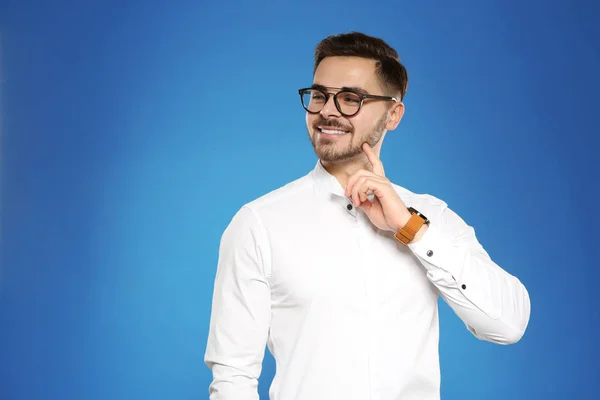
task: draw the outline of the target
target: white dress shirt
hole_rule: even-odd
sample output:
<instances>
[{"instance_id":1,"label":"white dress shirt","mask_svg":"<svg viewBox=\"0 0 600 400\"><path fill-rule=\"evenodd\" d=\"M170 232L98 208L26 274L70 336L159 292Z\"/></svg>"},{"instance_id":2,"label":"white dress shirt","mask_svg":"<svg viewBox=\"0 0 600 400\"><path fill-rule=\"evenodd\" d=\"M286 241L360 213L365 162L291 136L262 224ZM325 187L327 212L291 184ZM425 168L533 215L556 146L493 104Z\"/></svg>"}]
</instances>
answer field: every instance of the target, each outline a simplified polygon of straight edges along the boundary
<instances>
[{"instance_id":1,"label":"white dress shirt","mask_svg":"<svg viewBox=\"0 0 600 400\"><path fill-rule=\"evenodd\" d=\"M393 232L384 232L375 227L361 210L351 206L340 184L317 162L316 168L306 175L245 205L236 213L221 239L205 362L212 369L213 379L209 389L211 400L247 400L259 398L257 389L266 344L276 360L276 372L269 391L271 400L431 400L440 398L438 294L444 299L477 338L501 344L515 343L523 335L529 320L530 302L526 289L519 280L494 263L477 240L473 228L468 225L442 201L430 195L413 193L399 186L393 185L403 202L417 209L432 222L420 241L405 246L394 239Z\"/></svg>"}]
</instances>

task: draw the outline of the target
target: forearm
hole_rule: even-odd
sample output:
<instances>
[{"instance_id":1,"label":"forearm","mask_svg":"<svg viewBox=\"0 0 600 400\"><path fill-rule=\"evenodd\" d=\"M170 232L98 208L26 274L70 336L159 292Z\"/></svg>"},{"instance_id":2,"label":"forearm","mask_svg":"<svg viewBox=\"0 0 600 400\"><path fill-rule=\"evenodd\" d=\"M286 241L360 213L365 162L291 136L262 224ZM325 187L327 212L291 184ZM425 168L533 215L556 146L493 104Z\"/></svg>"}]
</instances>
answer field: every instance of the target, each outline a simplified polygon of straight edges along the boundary
<instances>
[{"instance_id":1,"label":"forearm","mask_svg":"<svg viewBox=\"0 0 600 400\"><path fill-rule=\"evenodd\" d=\"M261 288L256 285L249 294L254 298L240 301L244 296L222 287L220 296L215 296L210 328L205 357L205 363L212 370L213 379L209 387L209 400L258 400L258 380L261 373L265 345L268 335L268 328L270 312L268 305L268 296L267 289ZM250 313L245 310L252 309Z\"/></svg>"},{"instance_id":2,"label":"forearm","mask_svg":"<svg viewBox=\"0 0 600 400\"><path fill-rule=\"evenodd\" d=\"M212 369L213 379L209 387L209 400L259 400L258 389L258 381L257 377L251 376L243 371L228 365L212 363L207 363Z\"/></svg>"}]
</instances>

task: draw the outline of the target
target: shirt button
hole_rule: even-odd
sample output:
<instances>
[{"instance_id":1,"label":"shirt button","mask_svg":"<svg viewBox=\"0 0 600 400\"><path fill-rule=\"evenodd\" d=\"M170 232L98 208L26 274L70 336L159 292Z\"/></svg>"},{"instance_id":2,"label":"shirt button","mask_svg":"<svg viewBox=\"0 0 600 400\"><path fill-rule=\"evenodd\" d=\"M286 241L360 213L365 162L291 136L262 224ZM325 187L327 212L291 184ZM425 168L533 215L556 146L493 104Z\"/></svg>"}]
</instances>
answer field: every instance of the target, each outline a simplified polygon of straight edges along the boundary
<instances>
[{"instance_id":1,"label":"shirt button","mask_svg":"<svg viewBox=\"0 0 600 400\"><path fill-rule=\"evenodd\" d=\"M348 210L352 210L353 207L352 204L348 204L347 207Z\"/></svg>"},{"instance_id":2,"label":"shirt button","mask_svg":"<svg viewBox=\"0 0 600 400\"><path fill-rule=\"evenodd\" d=\"M466 285L464 284L463 283L461 287L463 288L461 289L466 289Z\"/></svg>"},{"instance_id":3,"label":"shirt button","mask_svg":"<svg viewBox=\"0 0 600 400\"><path fill-rule=\"evenodd\" d=\"M427 254L428 257L431 257L433 255L433 251L432 250L428 250L426 254Z\"/></svg>"}]
</instances>

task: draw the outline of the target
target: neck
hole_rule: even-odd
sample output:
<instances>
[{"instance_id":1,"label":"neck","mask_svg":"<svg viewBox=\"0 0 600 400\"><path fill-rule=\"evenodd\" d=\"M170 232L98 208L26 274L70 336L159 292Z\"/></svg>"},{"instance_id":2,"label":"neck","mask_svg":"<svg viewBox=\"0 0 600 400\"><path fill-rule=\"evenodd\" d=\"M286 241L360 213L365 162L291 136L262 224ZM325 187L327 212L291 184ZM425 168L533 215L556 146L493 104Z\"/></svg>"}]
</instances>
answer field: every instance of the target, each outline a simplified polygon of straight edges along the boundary
<instances>
[{"instance_id":1,"label":"neck","mask_svg":"<svg viewBox=\"0 0 600 400\"><path fill-rule=\"evenodd\" d=\"M361 169L365 169L370 170L370 164L367 158L363 153L354 159L341 162L326 162L321 160L321 163L326 171L337 179L341 186L341 187L345 189L348 178Z\"/></svg>"}]
</instances>

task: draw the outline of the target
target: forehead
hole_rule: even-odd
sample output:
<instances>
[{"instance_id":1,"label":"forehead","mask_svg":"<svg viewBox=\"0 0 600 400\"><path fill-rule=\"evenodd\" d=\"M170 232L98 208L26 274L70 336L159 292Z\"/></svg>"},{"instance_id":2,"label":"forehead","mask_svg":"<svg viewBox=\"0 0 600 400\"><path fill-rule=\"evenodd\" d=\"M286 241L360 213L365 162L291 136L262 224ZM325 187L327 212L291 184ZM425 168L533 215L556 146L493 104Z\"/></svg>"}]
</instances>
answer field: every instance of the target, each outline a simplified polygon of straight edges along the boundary
<instances>
[{"instance_id":1,"label":"forehead","mask_svg":"<svg viewBox=\"0 0 600 400\"><path fill-rule=\"evenodd\" d=\"M356 87L361 88L371 93L374 93L380 90L375 71L376 61L359 57L345 57L338 56L334 57L327 57L321 61L315 72L314 76L313 83L327 87L337 88L348 87Z\"/></svg>"}]
</instances>

